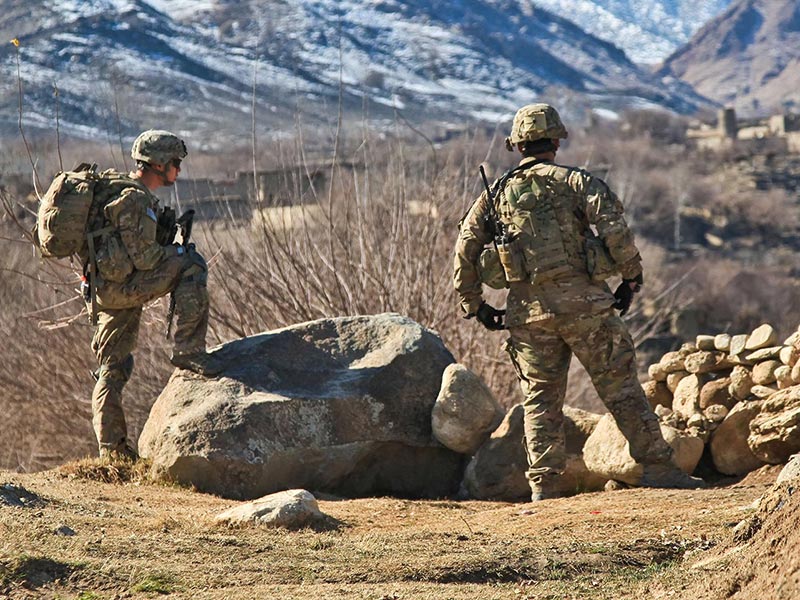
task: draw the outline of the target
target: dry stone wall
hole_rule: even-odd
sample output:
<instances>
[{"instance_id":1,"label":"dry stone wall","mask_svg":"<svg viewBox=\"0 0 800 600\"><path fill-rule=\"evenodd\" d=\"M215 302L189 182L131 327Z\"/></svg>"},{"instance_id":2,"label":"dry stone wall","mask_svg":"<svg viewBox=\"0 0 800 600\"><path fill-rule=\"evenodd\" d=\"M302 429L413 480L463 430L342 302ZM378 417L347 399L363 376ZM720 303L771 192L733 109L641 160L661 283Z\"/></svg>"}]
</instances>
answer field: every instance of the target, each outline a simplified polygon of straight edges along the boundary
<instances>
[{"instance_id":1,"label":"dry stone wall","mask_svg":"<svg viewBox=\"0 0 800 600\"><path fill-rule=\"evenodd\" d=\"M694 342L686 343L678 350L667 353L648 369L650 380L643 384L649 402L663 423L697 437L709 445L715 468L726 475L741 475L764 464L785 462L791 453L800 450L800 329L781 342L774 328L768 324L762 324L751 332L738 334L698 335Z\"/></svg>"}]
</instances>

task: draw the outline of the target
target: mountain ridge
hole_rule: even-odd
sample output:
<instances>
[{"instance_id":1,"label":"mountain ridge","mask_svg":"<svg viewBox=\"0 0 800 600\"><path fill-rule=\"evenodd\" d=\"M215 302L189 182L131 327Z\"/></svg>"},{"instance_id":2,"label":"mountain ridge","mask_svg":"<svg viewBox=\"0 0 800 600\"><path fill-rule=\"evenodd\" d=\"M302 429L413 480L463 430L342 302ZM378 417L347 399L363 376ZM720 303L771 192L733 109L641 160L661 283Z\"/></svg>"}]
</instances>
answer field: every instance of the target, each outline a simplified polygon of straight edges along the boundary
<instances>
[{"instance_id":1,"label":"mountain ridge","mask_svg":"<svg viewBox=\"0 0 800 600\"><path fill-rule=\"evenodd\" d=\"M346 112L359 116L368 98L374 118L390 121L398 109L414 118L456 123L506 119L517 106L535 100L573 96L562 103L566 112L594 106L615 110L627 107L662 107L686 113L709 103L680 82L662 80L632 63L618 47L586 33L568 20L531 6L527 0L472 0L455 4L442 0L313 1L284 2L202 3L191 13L186 3L178 3L174 20L164 2L132 0L43 1L26 4L13 0L0 20L0 32L21 31L19 55L27 123L43 128L54 127L53 83L58 85L62 128L87 136L121 127L127 134L165 116L180 130L208 134L230 131L229 138L249 135L255 91L255 109L267 130L284 130L287 124L304 123L324 113L330 121L340 97ZM0 50L0 92L0 127L10 132L16 124L16 49L6 44ZM31 21L41 25L30 31Z\"/></svg>"}]
</instances>

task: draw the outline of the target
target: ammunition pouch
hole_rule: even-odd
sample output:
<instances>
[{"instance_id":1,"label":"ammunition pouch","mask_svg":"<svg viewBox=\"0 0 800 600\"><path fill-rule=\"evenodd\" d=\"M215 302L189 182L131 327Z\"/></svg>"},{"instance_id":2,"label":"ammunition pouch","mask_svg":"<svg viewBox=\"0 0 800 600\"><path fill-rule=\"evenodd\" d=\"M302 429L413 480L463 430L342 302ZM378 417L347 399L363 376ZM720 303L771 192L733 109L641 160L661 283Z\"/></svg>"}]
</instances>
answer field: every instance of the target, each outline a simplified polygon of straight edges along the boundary
<instances>
[{"instance_id":1,"label":"ammunition pouch","mask_svg":"<svg viewBox=\"0 0 800 600\"><path fill-rule=\"evenodd\" d=\"M480 256L478 266L478 274L482 283L493 289L503 289L508 287L508 282L506 279L503 267L501 263L497 249L493 246L483 250Z\"/></svg>"},{"instance_id":2,"label":"ammunition pouch","mask_svg":"<svg viewBox=\"0 0 800 600\"><path fill-rule=\"evenodd\" d=\"M109 235L103 237L102 242L96 253L96 264L99 273L104 280L114 282L123 282L134 272L134 266L117 232L114 232Z\"/></svg>"},{"instance_id":3,"label":"ammunition pouch","mask_svg":"<svg viewBox=\"0 0 800 600\"><path fill-rule=\"evenodd\" d=\"M525 253L525 249L520 238L521 237L517 237L512 240L504 243L497 243L497 253L505 275L505 279L509 282L529 281L529 272L527 268Z\"/></svg>"},{"instance_id":4,"label":"ammunition pouch","mask_svg":"<svg viewBox=\"0 0 800 600\"><path fill-rule=\"evenodd\" d=\"M610 277L618 274L617 265L602 240L596 237L587 237L586 242L586 253L587 271L592 281L599 283L604 281Z\"/></svg>"}]
</instances>

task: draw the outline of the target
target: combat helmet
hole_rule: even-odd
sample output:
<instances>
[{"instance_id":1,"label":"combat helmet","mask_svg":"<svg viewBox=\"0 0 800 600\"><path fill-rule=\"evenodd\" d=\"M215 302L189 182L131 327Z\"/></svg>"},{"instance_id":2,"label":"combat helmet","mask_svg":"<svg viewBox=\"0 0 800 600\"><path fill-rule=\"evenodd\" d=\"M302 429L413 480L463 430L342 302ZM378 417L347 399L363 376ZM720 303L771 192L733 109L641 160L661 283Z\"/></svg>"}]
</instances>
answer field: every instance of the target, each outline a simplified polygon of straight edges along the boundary
<instances>
[{"instance_id":1,"label":"combat helmet","mask_svg":"<svg viewBox=\"0 0 800 600\"><path fill-rule=\"evenodd\" d=\"M163 130L148 130L141 133L132 144L131 155L134 160L141 161L151 164L165 164L174 159L184 159L188 153L184 141L174 134Z\"/></svg>"},{"instance_id":2,"label":"combat helmet","mask_svg":"<svg viewBox=\"0 0 800 600\"><path fill-rule=\"evenodd\" d=\"M524 106L517 111L513 121L511 135L505 139L506 147L509 151L513 150L515 144L520 142L533 141L541 139L563 139L568 137L568 133L562 122L556 109L547 104L539 103Z\"/></svg>"}]
</instances>

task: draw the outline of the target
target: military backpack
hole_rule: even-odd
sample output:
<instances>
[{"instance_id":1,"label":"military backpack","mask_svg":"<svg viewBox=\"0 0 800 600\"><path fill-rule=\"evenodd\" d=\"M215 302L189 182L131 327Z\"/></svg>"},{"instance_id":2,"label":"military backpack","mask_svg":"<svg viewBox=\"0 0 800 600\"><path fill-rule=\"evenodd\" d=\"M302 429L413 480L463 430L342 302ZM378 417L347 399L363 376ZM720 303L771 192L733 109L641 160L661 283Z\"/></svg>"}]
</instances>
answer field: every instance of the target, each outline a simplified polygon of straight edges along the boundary
<instances>
[{"instance_id":1,"label":"military backpack","mask_svg":"<svg viewBox=\"0 0 800 600\"><path fill-rule=\"evenodd\" d=\"M142 187L142 184L113 170L108 170L98 173L94 164L82 163L73 170L58 173L41 200L38 210L34 238L43 257L50 258L62 258L74 255L85 257L89 254L95 238L111 231L110 227L103 227L104 222L102 210L108 201L127 187Z\"/></svg>"}]
</instances>

